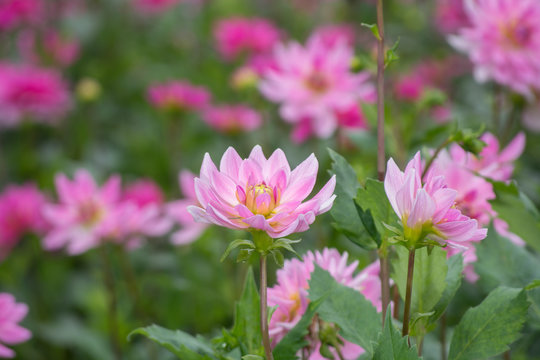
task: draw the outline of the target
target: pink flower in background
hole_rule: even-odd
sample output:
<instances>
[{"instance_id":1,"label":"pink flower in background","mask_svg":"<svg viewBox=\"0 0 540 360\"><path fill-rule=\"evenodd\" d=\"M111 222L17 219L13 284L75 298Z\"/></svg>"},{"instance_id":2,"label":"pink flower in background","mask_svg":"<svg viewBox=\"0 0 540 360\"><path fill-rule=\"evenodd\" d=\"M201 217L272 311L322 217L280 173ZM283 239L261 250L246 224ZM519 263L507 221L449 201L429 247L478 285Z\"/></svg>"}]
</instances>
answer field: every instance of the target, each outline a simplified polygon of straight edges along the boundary
<instances>
[{"instance_id":1,"label":"pink flower in background","mask_svg":"<svg viewBox=\"0 0 540 360\"><path fill-rule=\"evenodd\" d=\"M338 25L330 25L322 26L317 28L312 35L312 37L317 38L326 46L329 48L333 48L335 46L339 43L343 43L351 47L355 46L354 45L355 39L355 33L353 25L347 25L342 24Z\"/></svg>"},{"instance_id":2,"label":"pink flower in background","mask_svg":"<svg viewBox=\"0 0 540 360\"><path fill-rule=\"evenodd\" d=\"M70 97L66 86L59 73L53 70L39 68L27 65L16 65L0 63L0 124L3 126L14 126L27 119L40 122L55 123L66 113L70 106Z\"/></svg>"},{"instance_id":3,"label":"pink flower in background","mask_svg":"<svg viewBox=\"0 0 540 360\"><path fill-rule=\"evenodd\" d=\"M14 358L16 352L4 345L15 345L26 341L30 339L32 335L30 331L22 327L18 324L26 315L28 312L28 305L21 303L17 303L13 295L6 293L0 293L0 357L5 358Z\"/></svg>"},{"instance_id":4,"label":"pink flower in background","mask_svg":"<svg viewBox=\"0 0 540 360\"><path fill-rule=\"evenodd\" d=\"M240 105L224 105L222 106L212 106L205 110L202 115L203 120L209 125L216 130L223 133L233 134L235 133L252 131L260 127L262 123L261 115L255 110L246 106Z\"/></svg>"},{"instance_id":5,"label":"pink flower in background","mask_svg":"<svg viewBox=\"0 0 540 360\"><path fill-rule=\"evenodd\" d=\"M195 86L185 81L170 81L170 82L159 84L155 84L149 87L148 92L148 99L152 105L159 109L166 110L200 110L204 108L209 104L211 97L210 93L205 88L201 87Z\"/></svg>"},{"instance_id":6,"label":"pink flower in background","mask_svg":"<svg viewBox=\"0 0 540 360\"><path fill-rule=\"evenodd\" d=\"M388 161L386 177L384 183L385 190L392 207L402 222L406 239L412 246L425 239L436 241L442 244L446 243L452 246L463 242L480 240L486 237L487 229L479 228L477 221L465 215L454 206L458 194L456 190L447 187L444 176L438 175L432 168L422 180L423 167L419 152L409 163L404 172L400 171L392 158Z\"/></svg>"},{"instance_id":7,"label":"pink flower in background","mask_svg":"<svg viewBox=\"0 0 540 360\"><path fill-rule=\"evenodd\" d=\"M217 23L214 29L214 36L218 50L222 57L227 60L231 60L242 54L257 54L266 53L272 50L280 38L280 30L271 22L262 18L247 18L235 17L221 20Z\"/></svg>"},{"instance_id":8,"label":"pink flower in background","mask_svg":"<svg viewBox=\"0 0 540 360\"><path fill-rule=\"evenodd\" d=\"M63 174L57 175L55 181L59 202L55 204L47 204L44 209L44 215L51 225L51 229L42 242L46 250L56 250L66 247L69 254L74 255L82 253L97 246L106 239L111 237L114 227L115 219L113 219L121 195L120 180L118 176L111 177L102 187L98 186L90 174L85 170L78 170L75 174L74 179L70 180Z\"/></svg>"},{"instance_id":9,"label":"pink flower in background","mask_svg":"<svg viewBox=\"0 0 540 360\"><path fill-rule=\"evenodd\" d=\"M316 264L329 272L336 281L360 292L380 311L382 305L381 300L379 270L379 263L375 262L355 275L358 265L358 260L347 265L348 255L345 251L342 256L337 250L325 248L322 252L307 252L301 261L297 259L286 260L283 268L277 271L277 284L268 289L268 306L277 308L270 319L269 330L273 346L277 344L297 323L305 312L309 303L308 294L309 284L308 282ZM355 359L365 351L358 345L345 341L341 350L345 359ZM320 360L325 359L319 354L320 343L316 335L311 342L311 349L310 360Z\"/></svg>"},{"instance_id":10,"label":"pink flower in background","mask_svg":"<svg viewBox=\"0 0 540 360\"><path fill-rule=\"evenodd\" d=\"M122 202L132 202L139 207L143 207L154 204L154 205L161 206L164 201L164 197L161 189L156 183L151 180L147 179L141 179L131 184L124 189L122 197Z\"/></svg>"},{"instance_id":11,"label":"pink flower in background","mask_svg":"<svg viewBox=\"0 0 540 360\"><path fill-rule=\"evenodd\" d=\"M280 113L284 120L298 126L307 127L305 123L317 137L326 138L330 136L340 124L339 114L348 111L361 102L372 103L375 99L375 88L368 80L370 75L365 72L355 74L349 69L354 55L352 48L342 42L337 42L333 47L329 47L318 37L312 37L304 47L296 43L278 46L275 52L277 69L267 71L260 85L261 92L270 100L280 104Z\"/></svg>"},{"instance_id":12,"label":"pink flower in background","mask_svg":"<svg viewBox=\"0 0 540 360\"><path fill-rule=\"evenodd\" d=\"M39 37L33 29L26 29L19 32L17 39L17 43L19 52L27 63L37 64L41 62L52 62L56 65L65 66L69 66L78 58L80 47L78 41L64 37L54 30L50 28L43 36ZM40 55L43 55L43 59L40 59Z\"/></svg>"},{"instance_id":13,"label":"pink flower in background","mask_svg":"<svg viewBox=\"0 0 540 360\"><path fill-rule=\"evenodd\" d=\"M196 221L215 224L234 229L255 230L265 231L270 237L276 238L286 236L292 233L306 231L314 221L316 216L330 210L334 200L335 176L310 200L303 202L313 189L318 169L318 162L313 154L292 171L285 155L281 149L277 149L267 160L260 146L256 145L247 159L242 159L232 147L227 150L221 159L219 171L215 166L208 153L204 157L200 177L195 179L195 189L200 206L190 206L188 209Z\"/></svg>"},{"instance_id":14,"label":"pink flower in background","mask_svg":"<svg viewBox=\"0 0 540 360\"><path fill-rule=\"evenodd\" d=\"M12 185L7 187L0 196L0 260L8 255L10 251L22 237L26 233L32 232L41 233L47 229L47 225L42 215L42 209L46 201L45 196L32 184L27 184L23 185Z\"/></svg>"},{"instance_id":15,"label":"pink flower in background","mask_svg":"<svg viewBox=\"0 0 540 360\"><path fill-rule=\"evenodd\" d=\"M152 15L162 13L170 9L179 3L182 0L134 0L134 4L136 11L143 15Z\"/></svg>"},{"instance_id":16,"label":"pink flower in background","mask_svg":"<svg viewBox=\"0 0 540 360\"><path fill-rule=\"evenodd\" d=\"M199 238L207 227L207 224L195 222L192 215L188 211L188 206L200 206L195 189L195 175L189 171L185 170L179 174L179 185L184 198L173 202L169 203L167 207L167 212L170 218L177 222L182 228L171 236L171 242L176 245L183 245L191 243Z\"/></svg>"},{"instance_id":17,"label":"pink flower in background","mask_svg":"<svg viewBox=\"0 0 540 360\"><path fill-rule=\"evenodd\" d=\"M452 33L462 28L470 25L470 21L465 10L465 0L437 0L435 19L435 26L443 33Z\"/></svg>"},{"instance_id":18,"label":"pink flower in background","mask_svg":"<svg viewBox=\"0 0 540 360\"><path fill-rule=\"evenodd\" d=\"M413 73L411 74L407 74L398 79L395 85L395 89L394 90L397 98L401 100L416 102L423 96L425 89L427 85L425 79L417 73Z\"/></svg>"},{"instance_id":19,"label":"pink flower in background","mask_svg":"<svg viewBox=\"0 0 540 360\"><path fill-rule=\"evenodd\" d=\"M540 37L540 3L536 0L475 0L467 3L466 10L471 22L471 26L460 29L456 36L451 36L449 40L455 48L468 54L469 58L475 66L474 73L477 81L483 82L491 80L509 87L513 90L526 96L531 96L533 89L540 89Z\"/></svg>"},{"instance_id":20,"label":"pink flower in background","mask_svg":"<svg viewBox=\"0 0 540 360\"><path fill-rule=\"evenodd\" d=\"M31 24L39 23L43 18L44 7L41 0L0 0L0 31L9 30L13 28L26 23Z\"/></svg>"}]
</instances>

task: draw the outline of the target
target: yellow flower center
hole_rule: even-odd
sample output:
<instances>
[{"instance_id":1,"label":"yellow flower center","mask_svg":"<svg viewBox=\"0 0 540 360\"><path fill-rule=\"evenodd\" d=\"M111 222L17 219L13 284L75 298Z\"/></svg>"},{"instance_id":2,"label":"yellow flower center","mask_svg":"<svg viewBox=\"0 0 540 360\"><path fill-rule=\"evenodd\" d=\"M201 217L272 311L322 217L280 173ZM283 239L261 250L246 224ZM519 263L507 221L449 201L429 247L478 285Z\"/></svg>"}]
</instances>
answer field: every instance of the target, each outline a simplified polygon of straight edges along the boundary
<instances>
[{"instance_id":1,"label":"yellow flower center","mask_svg":"<svg viewBox=\"0 0 540 360\"><path fill-rule=\"evenodd\" d=\"M319 72L312 72L305 80L305 84L308 89L309 89L313 92L319 94L324 93L328 88L330 84L326 77L321 73Z\"/></svg>"},{"instance_id":2,"label":"yellow flower center","mask_svg":"<svg viewBox=\"0 0 540 360\"><path fill-rule=\"evenodd\" d=\"M239 202L244 203L247 208L254 214L259 214L267 217L271 216L274 209L279 203L280 197L281 195L279 190L271 188L264 183L261 184L248 186L245 194L245 201L242 201L244 197L237 193L236 195Z\"/></svg>"},{"instance_id":3,"label":"yellow flower center","mask_svg":"<svg viewBox=\"0 0 540 360\"><path fill-rule=\"evenodd\" d=\"M90 227L96 224L102 218L104 213L102 208L98 202L92 199L81 204L78 209L78 217L80 222L86 227Z\"/></svg>"}]
</instances>

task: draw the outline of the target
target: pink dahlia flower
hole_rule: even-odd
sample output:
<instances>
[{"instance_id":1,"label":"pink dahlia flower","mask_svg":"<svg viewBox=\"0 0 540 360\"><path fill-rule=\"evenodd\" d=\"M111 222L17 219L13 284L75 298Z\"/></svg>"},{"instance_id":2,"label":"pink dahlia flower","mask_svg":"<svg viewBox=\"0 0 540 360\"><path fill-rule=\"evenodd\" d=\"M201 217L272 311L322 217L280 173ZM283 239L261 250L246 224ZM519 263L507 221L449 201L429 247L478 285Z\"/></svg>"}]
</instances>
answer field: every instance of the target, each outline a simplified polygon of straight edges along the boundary
<instances>
[{"instance_id":1,"label":"pink dahlia flower","mask_svg":"<svg viewBox=\"0 0 540 360\"><path fill-rule=\"evenodd\" d=\"M329 48L333 48L337 43L344 43L352 47L354 46L355 38L355 33L353 25L330 25L322 26L317 28L311 36L319 38L322 43Z\"/></svg>"},{"instance_id":2,"label":"pink dahlia flower","mask_svg":"<svg viewBox=\"0 0 540 360\"><path fill-rule=\"evenodd\" d=\"M114 222L114 217L117 205L121 195L120 180L119 176L112 176L101 188L97 185L91 175L86 170L78 170L73 180L69 180L64 174L57 175L55 180L59 203L55 204L47 204L44 209L44 215L51 225L51 229L44 239L44 247L48 250L57 250L65 246L69 254L74 255L82 253L101 244L105 239L110 238Z\"/></svg>"},{"instance_id":3,"label":"pink dahlia flower","mask_svg":"<svg viewBox=\"0 0 540 360\"><path fill-rule=\"evenodd\" d=\"M12 295L8 293L0 293L0 357L5 358L14 358L16 352L4 345L15 345L26 341L30 339L32 335L30 331L22 327L18 324L26 315L28 311L28 305L21 303L17 303Z\"/></svg>"},{"instance_id":4,"label":"pink dahlia flower","mask_svg":"<svg viewBox=\"0 0 540 360\"><path fill-rule=\"evenodd\" d=\"M20 25L25 23L34 24L39 23L43 18L43 14L44 8L41 0L2 0L0 3L0 31L9 30Z\"/></svg>"},{"instance_id":5,"label":"pink dahlia flower","mask_svg":"<svg viewBox=\"0 0 540 360\"><path fill-rule=\"evenodd\" d=\"M316 264L330 273L337 282L361 292L380 311L382 306L380 289L379 266L378 262L373 263L357 274L358 260L347 265L348 255L345 251L342 256L337 250L325 248L322 252L308 252L301 261L297 259L286 260L283 268L277 271L277 282L273 287L268 289L268 305L272 307L278 306L270 319L269 330L273 346L277 344L297 323L305 312L309 303L308 294L309 284L308 282ZM344 344L341 351L345 359L355 359L365 351L359 346L344 340ZM311 343L309 360L321 360L325 359L319 354L320 344L316 335Z\"/></svg>"},{"instance_id":6,"label":"pink dahlia flower","mask_svg":"<svg viewBox=\"0 0 540 360\"><path fill-rule=\"evenodd\" d=\"M205 88L196 86L184 81L171 81L166 83L153 85L148 88L148 99L152 105L159 109L166 110L200 110L204 108L209 104L211 97L210 93Z\"/></svg>"},{"instance_id":7,"label":"pink dahlia flower","mask_svg":"<svg viewBox=\"0 0 540 360\"><path fill-rule=\"evenodd\" d=\"M27 119L42 122L55 123L66 113L70 106L70 97L66 85L58 73L54 71L30 66L20 66L3 63L0 63L0 124L3 126L14 126Z\"/></svg>"},{"instance_id":8,"label":"pink dahlia flower","mask_svg":"<svg viewBox=\"0 0 540 360\"><path fill-rule=\"evenodd\" d=\"M214 31L214 35L218 51L224 59L231 60L243 53L250 54L259 54L271 51L280 38L280 31L275 25L266 19L258 18L244 18L238 17L221 20L216 24Z\"/></svg>"},{"instance_id":9,"label":"pink dahlia flower","mask_svg":"<svg viewBox=\"0 0 540 360\"><path fill-rule=\"evenodd\" d=\"M185 170L179 174L179 185L184 198L170 203L167 207L167 212L170 217L181 226L181 229L173 234L171 238L171 242L176 245L183 245L191 243L199 238L207 227L207 224L196 222L188 211L188 206L200 206L196 193L195 186L195 175L189 171Z\"/></svg>"},{"instance_id":10,"label":"pink dahlia flower","mask_svg":"<svg viewBox=\"0 0 540 360\"><path fill-rule=\"evenodd\" d=\"M196 221L215 224L234 229L257 230L265 231L272 238L284 237L292 233L306 231L314 221L316 216L331 209L335 197L333 193L336 183L335 176L310 200L303 202L313 189L318 169L318 162L313 154L291 171L289 164L282 150L278 148L267 160L263 153L261 147L256 145L247 159L242 159L232 147L228 148L221 160L219 171L207 153L204 157L200 177L195 179L195 189L200 206L190 206L188 210Z\"/></svg>"},{"instance_id":11,"label":"pink dahlia flower","mask_svg":"<svg viewBox=\"0 0 540 360\"><path fill-rule=\"evenodd\" d=\"M246 106L238 105L227 105L223 106L214 106L210 107L204 111L202 116L205 122L213 128L220 132L231 134L242 132L247 132L252 131L260 127L262 123L261 115L255 110Z\"/></svg>"},{"instance_id":12,"label":"pink dahlia flower","mask_svg":"<svg viewBox=\"0 0 540 360\"><path fill-rule=\"evenodd\" d=\"M259 86L262 93L270 100L280 104L280 113L284 120L297 126L304 126L303 122L309 121L311 129L317 137L326 138L332 135L339 125L339 114L347 111L362 102L373 102L375 98L375 87L367 80L370 76L367 72L353 73L350 68L354 54L352 48L342 41L338 41L331 47L327 46L320 37L312 37L304 47L296 43L278 46L275 52L277 69L271 69L266 72Z\"/></svg>"},{"instance_id":13,"label":"pink dahlia flower","mask_svg":"<svg viewBox=\"0 0 540 360\"><path fill-rule=\"evenodd\" d=\"M458 194L456 190L447 187L444 176L438 175L431 169L422 180L423 167L419 152L409 163L404 172L400 171L393 159L388 160L386 177L384 183L385 190L392 207L400 219L403 225L405 238L409 246L416 246L420 241L420 246L426 239L453 246L463 242L484 239L487 233L487 229L478 228L477 220L468 217L455 207L455 202Z\"/></svg>"},{"instance_id":14,"label":"pink dahlia flower","mask_svg":"<svg viewBox=\"0 0 540 360\"><path fill-rule=\"evenodd\" d=\"M122 199L123 202L132 202L139 207L143 207L154 204L158 206L162 205L164 201L164 197L163 193L161 189L154 181L147 179L143 179L135 182L126 187L123 192Z\"/></svg>"},{"instance_id":15,"label":"pink dahlia flower","mask_svg":"<svg viewBox=\"0 0 540 360\"><path fill-rule=\"evenodd\" d=\"M509 87L515 91L529 97L534 89L540 89L540 37L540 3L536 0L476 0L467 2L466 10L471 22L471 26L461 29L456 36L450 36L450 42L455 48L468 54L475 67L474 73L477 80L481 82L492 80Z\"/></svg>"},{"instance_id":16,"label":"pink dahlia flower","mask_svg":"<svg viewBox=\"0 0 540 360\"><path fill-rule=\"evenodd\" d=\"M7 187L0 196L0 260L5 257L21 238L24 234L30 232L41 233L46 230L47 226L42 214L42 209L46 201L45 196L32 184Z\"/></svg>"}]
</instances>

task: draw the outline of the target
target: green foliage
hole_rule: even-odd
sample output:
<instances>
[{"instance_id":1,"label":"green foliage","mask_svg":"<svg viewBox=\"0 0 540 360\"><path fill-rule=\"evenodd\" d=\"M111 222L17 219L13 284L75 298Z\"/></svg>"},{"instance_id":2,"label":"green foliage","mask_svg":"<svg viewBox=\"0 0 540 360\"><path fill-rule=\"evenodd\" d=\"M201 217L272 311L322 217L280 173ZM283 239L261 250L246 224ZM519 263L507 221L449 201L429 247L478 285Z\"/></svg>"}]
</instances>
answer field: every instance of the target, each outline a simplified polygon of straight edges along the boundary
<instances>
[{"instance_id":1,"label":"green foliage","mask_svg":"<svg viewBox=\"0 0 540 360\"><path fill-rule=\"evenodd\" d=\"M179 330L169 330L156 325L152 325L147 327L137 329L131 332L128 336L129 341L134 335L141 335L145 336L151 340L164 347L176 355L179 359L186 360L202 360L215 359L213 353L213 349L201 340Z\"/></svg>"},{"instance_id":2,"label":"green foliage","mask_svg":"<svg viewBox=\"0 0 540 360\"><path fill-rule=\"evenodd\" d=\"M334 220L333 226L353 242L363 248L370 250L377 248L377 243L372 239L364 228L360 217L357 213L354 200L360 187L355 171L342 156L330 149L327 149L333 162L330 173L336 175L336 186L335 193L337 196L330 212Z\"/></svg>"},{"instance_id":3,"label":"green foliage","mask_svg":"<svg viewBox=\"0 0 540 360\"><path fill-rule=\"evenodd\" d=\"M392 322L391 312L391 308L389 307L386 314L385 325L377 346L376 347L373 356L373 360L413 360L420 359L417 354L416 346L408 347L407 337L402 337L400 331L396 329Z\"/></svg>"},{"instance_id":4,"label":"green foliage","mask_svg":"<svg viewBox=\"0 0 540 360\"><path fill-rule=\"evenodd\" d=\"M262 355L264 352L262 345L260 319L260 298L254 278L252 269L250 268L246 276L243 293L240 299L236 304L235 317L234 325L231 334L238 340L242 355Z\"/></svg>"},{"instance_id":5,"label":"green foliage","mask_svg":"<svg viewBox=\"0 0 540 360\"><path fill-rule=\"evenodd\" d=\"M273 350L273 355L275 360L289 360L297 358L296 354L301 349L310 344L305 338L308 333L308 328L319 306L325 301L325 297L311 302L300 320L283 338L276 346Z\"/></svg>"},{"instance_id":6,"label":"green foliage","mask_svg":"<svg viewBox=\"0 0 540 360\"><path fill-rule=\"evenodd\" d=\"M413 278L413 288L411 302L411 314L422 314L426 314L432 311L441 298L447 285L446 280L448 270L448 266L446 262L446 253L442 248L435 247L430 251L425 247L416 250L415 259L415 264ZM399 245L396 249L397 257L392 260L392 277L397 285L401 296L404 300L406 289L409 250Z\"/></svg>"},{"instance_id":7,"label":"green foliage","mask_svg":"<svg viewBox=\"0 0 540 360\"><path fill-rule=\"evenodd\" d=\"M378 25L376 24L361 23L361 26L365 27L371 30L371 31L377 40L381 40L380 34L379 32Z\"/></svg>"},{"instance_id":8,"label":"green foliage","mask_svg":"<svg viewBox=\"0 0 540 360\"><path fill-rule=\"evenodd\" d=\"M508 223L510 231L518 235L532 247L536 250L540 252L540 238L538 234L540 231L540 214L534 205L526 195L520 191L515 182L505 183L492 181L493 186L496 196L496 198L490 202L493 208L497 213L499 218L503 219Z\"/></svg>"},{"instance_id":9,"label":"green foliage","mask_svg":"<svg viewBox=\"0 0 540 360\"><path fill-rule=\"evenodd\" d=\"M236 239L229 244L222 256L220 260L222 262L226 259L233 250L240 247L241 250L251 250L255 249L255 245L252 240L242 239ZM236 261L241 261L242 257L241 258L240 254ZM249 255L252 252L248 252Z\"/></svg>"},{"instance_id":10,"label":"green foliage","mask_svg":"<svg viewBox=\"0 0 540 360\"><path fill-rule=\"evenodd\" d=\"M451 142L455 142L461 146L464 150L473 154L478 155L487 144L479 138L483 135L485 129L485 125L481 125L478 130L474 130L467 128L462 129L458 129L453 133L449 139Z\"/></svg>"},{"instance_id":11,"label":"green foliage","mask_svg":"<svg viewBox=\"0 0 540 360\"><path fill-rule=\"evenodd\" d=\"M369 353L373 353L373 345L377 340L380 331L381 321L380 315L372 304L358 291L338 283L329 273L317 266L311 276L309 283L309 298L314 301L322 297L327 296L326 300L321 304L317 311L321 319L330 323L334 323L340 327L340 334L347 340L363 347Z\"/></svg>"},{"instance_id":12,"label":"green foliage","mask_svg":"<svg viewBox=\"0 0 540 360\"><path fill-rule=\"evenodd\" d=\"M508 345L518 338L523 324L526 319L527 310L529 306L525 290L505 287L499 287L490 293L486 299L479 305L467 311L456 328L451 343L449 355L449 360L479 360L488 358L508 350Z\"/></svg>"},{"instance_id":13,"label":"green foliage","mask_svg":"<svg viewBox=\"0 0 540 360\"><path fill-rule=\"evenodd\" d=\"M380 246L382 239L386 238L390 235L390 231L383 224L392 224L397 221L397 217L390 204L385 192L383 182L373 179L367 179L364 188L359 188L355 200L356 207L360 218L366 230L373 240Z\"/></svg>"}]
</instances>

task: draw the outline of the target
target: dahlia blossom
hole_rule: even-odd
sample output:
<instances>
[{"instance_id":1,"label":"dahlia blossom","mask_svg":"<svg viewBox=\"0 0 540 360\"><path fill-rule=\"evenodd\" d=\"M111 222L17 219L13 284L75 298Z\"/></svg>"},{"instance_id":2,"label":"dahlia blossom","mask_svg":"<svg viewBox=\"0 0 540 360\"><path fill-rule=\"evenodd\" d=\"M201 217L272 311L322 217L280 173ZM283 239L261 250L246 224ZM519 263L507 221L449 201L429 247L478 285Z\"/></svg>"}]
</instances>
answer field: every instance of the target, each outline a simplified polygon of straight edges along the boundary
<instances>
[{"instance_id":1,"label":"dahlia blossom","mask_svg":"<svg viewBox=\"0 0 540 360\"><path fill-rule=\"evenodd\" d=\"M367 72L353 73L350 68L354 56L353 49L341 40L329 45L319 36L312 36L304 47L297 43L292 43L278 46L275 51L276 69L270 69L265 72L259 86L261 92L270 100L280 104L280 113L284 120L297 126L305 128L309 125L310 131L320 138L330 137L340 124L339 114L359 106L360 102L372 103L375 99L375 87L367 80L370 76Z\"/></svg>"},{"instance_id":2,"label":"dahlia blossom","mask_svg":"<svg viewBox=\"0 0 540 360\"><path fill-rule=\"evenodd\" d=\"M46 200L44 195L32 184L7 187L0 196L0 260L5 257L21 238L25 233L32 232L41 233L46 230L47 226L41 212Z\"/></svg>"},{"instance_id":3,"label":"dahlia blossom","mask_svg":"<svg viewBox=\"0 0 540 360\"><path fill-rule=\"evenodd\" d=\"M66 113L70 106L70 98L66 85L58 73L52 70L43 69L26 65L22 66L3 63L0 63L0 122L1 126L13 126L18 124L24 120L32 120L40 122L55 123Z\"/></svg>"},{"instance_id":4,"label":"dahlia blossom","mask_svg":"<svg viewBox=\"0 0 540 360\"><path fill-rule=\"evenodd\" d=\"M0 357L5 358L15 358L15 352L4 345L15 345L26 341L30 339L32 335L30 331L22 327L18 324L26 315L28 311L28 305L21 303L17 303L12 295L8 293L0 293Z\"/></svg>"},{"instance_id":5,"label":"dahlia blossom","mask_svg":"<svg viewBox=\"0 0 540 360\"><path fill-rule=\"evenodd\" d=\"M211 97L210 93L203 87L195 86L185 81L172 81L162 84L155 84L149 87L148 92L148 99L152 105L159 109L166 110L200 110L204 108L209 104Z\"/></svg>"},{"instance_id":6,"label":"dahlia blossom","mask_svg":"<svg viewBox=\"0 0 540 360\"><path fill-rule=\"evenodd\" d=\"M275 286L268 289L268 305L272 307L277 306L270 320L269 329L273 347L295 326L305 312L309 303L308 294L309 284L308 282L316 264L329 272L336 281L360 292L380 311L382 306L380 289L379 262L375 262L355 275L358 265L358 260L348 265L348 255L345 251L342 256L337 250L325 248L322 252L308 252L301 261L297 259L286 260L283 268L277 271L277 281ZM342 339L344 343L340 349L345 359L355 359L365 351L361 347ZM320 343L315 333L311 342L309 360L322 360L325 358L319 353Z\"/></svg>"},{"instance_id":7,"label":"dahlia blossom","mask_svg":"<svg viewBox=\"0 0 540 360\"><path fill-rule=\"evenodd\" d=\"M20 25L25 23L34 24L39 23L40 20L43 19L44 5L41 0L2 0L0 3L0 31L9 30Z\"/></svg>"},{"instance_id":8,"label":"dahlia blossom","mask_svg":"<svg viewBox=\"0 0 540 360\"><path fill-rule=\"evenodd\" d=\"M530 96L534 90L540 89L540 39L540 3L536 0L476 0L467 2L466 10L470 19L471 25L458 31L457 35L449 38L450 42L456 49L467 53L475 68L475 76L478 81L483 82L493 80L503 85L509 86L513 90L526 96Z\"/></svg>"},{"instance_id":9,"label":"dahlia blossom","mask_svg":"<svg viewBox=\"0 0 540 360\"><path fill-rule=\"evenodd\" d=\"M226 19L219 21L215 27L214 32L214 36L217 44L217 48L222 57L227 60L231 60L243 53L249 54L247 55L266 53L271 51L280 38L280 31L275 25L266 19L258 18L241 18L240 17Z\"/></svg>"},{"instance_id":10,"label":"dahlia blossom","mask_svg":"<svg viewBox=\"0 0 540 360\"><path fill-rule=\"evenodd\" d=\"M261 147L256 145L247 159L242 159L232 147L228 148L221 160L219 171L215 166L208 153L204 157L200 177L195 179L195 189L200 206L189 206L188 210L198 222L212 223L234 229L259 230L266 232L272 238L284 237L292 233L306 231L314 221L316 216L330 210L335 198L333 194L336 182L334 175L328 182L312 199L302 203L312 190L315 184L318 167L318 162L313 154L291 171L289 164L282 150L278 148L267 160L263 153Z\"/></svg>"},{"instance_id":11,"label":"dahlia blossom","mask_svg":"<svg viewBox=\"0 0 540 360\"><path fill-rule=\"evenodd\" d=\"M170 203L167 206L167 210L168 216L180 225L181 229L171 235L171 242L176 245L183 245L191 243L199 238L207 227L207 224L196 222L188 211L188 207L194 205L199 206L195 189L195 175L189 171L185 170L179 173L179 185L184 198Z\"/></svg>"},{"instance_id":12,"label":"dahlia blossom","mask_svg":"<svg viewBox=\"0 0 540 360\"><path fill-rule=\"evenodd\" d=\"M425 245L432 241L453 246L466 241L480 240L486 237L487 230L478 227L477 221L463 214L455 206L457 191L447 187L444 176L437 175L431 170L422 178L423 167L419 152L409 163L404 172L400 171L393 159L388 160L386 177L384 183L385 190L393 209L401 220L404 231L404 238L409 248L417 248Z\"/></svg>"},{"instance_id":13,"label":"dahlia blossom","mask_svg":"<svg viewBox=\"0 0 540 360\"><path fill-rule=\"evenodd\" d=\"M98 186L90 174L84 170L78 170L75 174L74 179L70 180L63 174L57 175L55 180L56 188L59 198L59 204L47 204L44 208L44 215L50 224L51 229L44 239L44 247L48 250L57 250L67 245L68 254L74 255L82 253L99 245L105 239L111 236L111 225L118 201L121 195L120 180L118 176L111 177L102 187Z\"/></svg>"},{"instance_id":14,"label":"dahlia blossom","mask_svg":"<svg viewBox=\"0 0 540 360\"><path fill-rule=\"evenodd\" d=\"M160 206L164 203L164 196L161 189L156 183L151 180L147 179L141 179L131 184L124 189L122 196L122 202L134 202L137 206L142 207L153 204Z\"/></svg>"},{"instance_id":15,"label":"dahlia blossom","mask_svg":"<svg viewBox=\"0 0 540 360\"><path fill-rule=\"evenodd\" d=\"M225 106L212 106L205 110L202 115L204 121L213 128L220 132L225 133L232 134L240 132L248 132L259 128L262 123L261 115L255 110L246 106L238 105L227 105Z\"/></svg>"}]
</instances>

